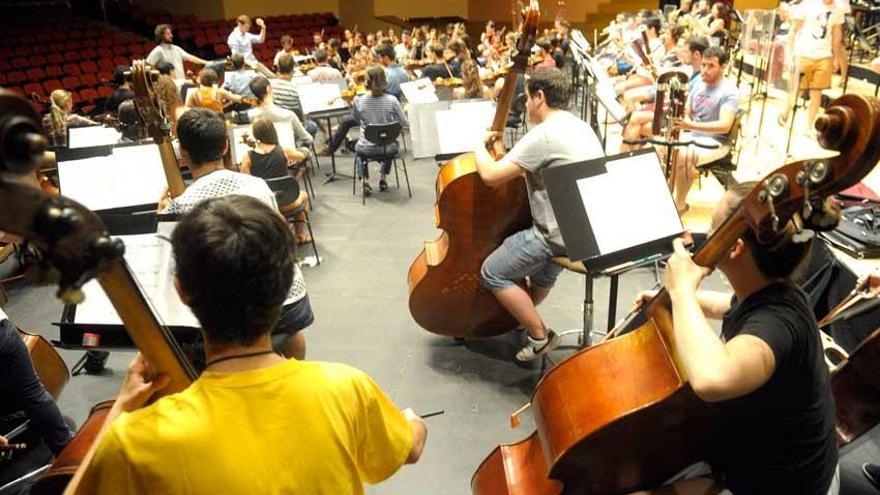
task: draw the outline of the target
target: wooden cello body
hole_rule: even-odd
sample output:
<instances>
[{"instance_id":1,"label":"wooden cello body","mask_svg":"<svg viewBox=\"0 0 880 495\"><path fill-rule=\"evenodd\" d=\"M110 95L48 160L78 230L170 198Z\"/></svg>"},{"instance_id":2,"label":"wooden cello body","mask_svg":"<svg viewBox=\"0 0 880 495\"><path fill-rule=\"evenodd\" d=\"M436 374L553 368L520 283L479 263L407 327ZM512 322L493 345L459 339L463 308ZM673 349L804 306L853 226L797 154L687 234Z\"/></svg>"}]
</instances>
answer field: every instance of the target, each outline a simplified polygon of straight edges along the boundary
<instances>
[{"instance_id":1,"label":"wooden cello body","mask_svg":"<svg viewBox=\"0 0 880 495\"><path fill-rule=\"evenodd\" d=\"M655 487L689 464L708 456L713 425L711 408L694 394L677 354L668 293L661 291L625 329L623 335L598 345L581 350L551 369L538 384L530 402L537 428L529 443L540 445L543 459L536 461L533 449L507 449L504 468L516 466L521 470L512 476L504 469L499 469L495 452L476 471L472 485L475 494L506 493L502 490L481 490L487 486L508 487L507 493L516 493L516 480L543 477L563 482L565 493L614 495ZM816 124L822 146L839 152L838 156L825 160L809 160L786 165L767 177L717 229L693 258L699 266L712 267L749 228L761 242L768 242L799 213L808 229L833 229L837 218L824 202L825 197L860 181L880 159L880 100L848 95L834 101Z\"/></svg>"},{"instance_id":2,"label":"wooden cello body","mask_svg":"<svg viewBox=\"0 0 880 495\"><path fill-rule=\"evenodd\" d=\"M880 330L877 330L860 343L847 359L840 363L831 375L831 387L835 398L838 441L841 446L850 442L880 423L880 384L877 379L880 375Z\"/></svg>"},{"instance_id":3,"label":"wooden cello body","mask_svg":"<svg viewBox=\"0 0 880 495\"><path fill-rule=\"evenodd\" d=\"M29 353L36 374L47 391L57 400L70 378L70 372L62 358L51 344L41 335L33 334L19 329L20 334Z\"/></svg>"},{"instance_id":4,"label":"wooden cello body","mask_svg":"<svg viewBox=\"0 0 880 495\"><path fill-rule=\"evenodd\" d=\"M457 338L484 337L504 333L517 327L516 319L500 305L492 293L480 285L480 269L483 262L508 236L532 225L525 179L517 179L493 188L484 184L477 170L475 155L470 152L453 159L441 168L436 183L437 201L434 208L434 224L444 231L437 240L425 243L422 251L411 264L408 275L410 312L418 324L432 333ZM498 102L492 130L504 132L508 112L514 97L517 77L524 73L528 63L528 55L536 35L539 14L536 1L524 11L525 19L514 66L510 70ZM491 149L497 159L504 155L503 147L498 142Z\"/></svg>"}]
</instances>

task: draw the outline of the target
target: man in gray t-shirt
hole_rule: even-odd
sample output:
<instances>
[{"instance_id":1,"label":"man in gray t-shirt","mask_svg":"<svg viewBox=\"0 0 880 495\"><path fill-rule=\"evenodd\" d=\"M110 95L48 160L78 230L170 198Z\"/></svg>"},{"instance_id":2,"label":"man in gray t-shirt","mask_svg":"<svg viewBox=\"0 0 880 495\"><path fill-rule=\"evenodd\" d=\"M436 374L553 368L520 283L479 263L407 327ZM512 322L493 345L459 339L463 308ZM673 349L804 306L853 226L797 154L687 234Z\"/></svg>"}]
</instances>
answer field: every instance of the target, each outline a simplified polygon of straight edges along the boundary
<instances>
[{"instance_id":1,"label":"man in gray t-shirt","mask_svg":"<svg viewBox=\"0 0 880 495\"><path fill-rule=\"evenodd\" d=\"M696 167L716 161L727 155L730 149L729 143L729 134L735 122L738 110L739 93L734 83L724 79L724 69L728 59L727 54L718 47L710 47L704 51L702 58L701 78L690 91L685 109L685 118L676 121L675 126L682 131L680 141L692 141L706 147L691 146L678 152L675 164L676 170L674 194L677 209L681 215L688 209L686 199L697 173Z\"/></svg>"},{"instance_id":2,"label":"man in gray t-shirt","mask_svg":"<svg viewBox=\"0 0 880 495\"><path fill-rule=\"evenodd\" d=\"M519 361L529 361L559 346L559 337L545 326L535 306L545 299L562 269L549 261L554 256L565 255L566 251L540 170L544 168L594 159L604 156L603 149L592 128L565 110L571 94L570 79L557 69L545 69L534 72L526 84L528 118L536 124L502 160L495 161L483 145L475 151L478 173L487 185L496 186L525 175L534 227L513 234L484 261L481 270L481 282L518 321L528 333L528 344L515 355ZM529 292L517 284L529 277ZM487 142L499 137L491 133L487 138Z\"/></svg>"}]
</instances>

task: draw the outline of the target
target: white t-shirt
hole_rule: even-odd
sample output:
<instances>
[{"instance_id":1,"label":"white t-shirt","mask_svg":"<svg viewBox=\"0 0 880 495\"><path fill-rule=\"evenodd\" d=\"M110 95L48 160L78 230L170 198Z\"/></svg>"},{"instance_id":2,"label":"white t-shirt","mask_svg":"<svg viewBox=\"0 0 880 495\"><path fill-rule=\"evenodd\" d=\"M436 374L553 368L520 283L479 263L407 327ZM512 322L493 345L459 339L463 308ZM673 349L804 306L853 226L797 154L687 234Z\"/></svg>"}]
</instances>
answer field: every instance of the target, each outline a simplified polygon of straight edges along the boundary
<instances>
[{"instance_id":1,"label":"white t-shirt","mask_svg":"<svg viewBox=\"0 0 880 495\"><path fill-rule=\"evenodd\" d=\"M256 198L274 210L278 210L276 198L274 194L263 179L229 170L221 169L201 177L189 185L181 195L173 199L161 213L166 214L182 214L190 211L195 205L203 200L237 194ZM288 305L298 301L306 295L306 286L303 275L298 265L295 265L293 282L284 304Z\"/></svg>"},{"instance_id":2,"label":"white t-shirt","mask_svg":"<svg viewBox=\"0 0 880 495\"><path fill-rule=\"evenodd\" d=\"M155 47L149 54L146 59L151 66L155 66L158 62L163 61L168 62L174 65L175 79L186 79L185 69L184 71L183 61L195 62L199 61L196 57L188 53L180 47L172 44L162 43Z\"/></svg>"},{"instance_id":3,"label":"white t-shirt","mask_svg":"<svg viewBox=\"0 0 880 495\"><path fill-rule=\"evenodd\" d=\"M579 162L603 157L604 153L601 143L590 126L567 111L556 111L542 123L532 128L513 148L504 158L527 171L526 178L534 227L539 235L556 254L565 254L565 247L541 172L545 168Z\"/></svg>"},{"instance_id":4,"label":"white t-shirt","mask_svg":"<svg viewBox=\"0 0 880 495\"><path fill-rule=\"evenodd\" d=\"M833 28L844 23L844 13L836 4L826 5L823 0L805 0L805 2L796 7L793 12L793 19L804 21L796 41L796 51L798 56L813 59L823 59L832 57Z\"/></svg>"}]
</instances>

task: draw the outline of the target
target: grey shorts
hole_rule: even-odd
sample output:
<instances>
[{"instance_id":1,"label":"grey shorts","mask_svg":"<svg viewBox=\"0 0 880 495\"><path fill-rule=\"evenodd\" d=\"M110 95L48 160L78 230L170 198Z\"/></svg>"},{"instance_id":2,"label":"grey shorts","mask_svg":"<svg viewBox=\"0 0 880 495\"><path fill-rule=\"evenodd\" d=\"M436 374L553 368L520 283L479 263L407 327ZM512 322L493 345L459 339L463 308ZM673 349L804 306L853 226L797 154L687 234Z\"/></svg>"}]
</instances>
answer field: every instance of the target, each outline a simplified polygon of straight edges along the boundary
<instances>
[{"instance_id":1,"label":"grey shorts","mask_svg":"<svg viewBox=\"0 0 880 495\"><path fill-rule=\"evenodd\" d=\"M549 262L554 254L544 240L540 238L533 228L529 228L511 235L493 252L484 261L481 268L481 283L487 290L494 291L504 290L511 287L528 276L532 285L547 289L552 288L563 268Z\"/></svg>"},{"instance_id":2,"label":"grey shorts","mask_svg":"<svg viewBox=\"0 0 880 495\"><path fill-rule=\"evenodd\" d=\"M702 478L711 478L712 472L711 466L704 462L699 462L686 468L664 484L670 484L691 479ZM839 464L836 468L834 476L832 479L827 495L838 495L840 491L840 468ZM724 489L717 495L736 495L728 489Z\"/></svg>"}]
</instances>

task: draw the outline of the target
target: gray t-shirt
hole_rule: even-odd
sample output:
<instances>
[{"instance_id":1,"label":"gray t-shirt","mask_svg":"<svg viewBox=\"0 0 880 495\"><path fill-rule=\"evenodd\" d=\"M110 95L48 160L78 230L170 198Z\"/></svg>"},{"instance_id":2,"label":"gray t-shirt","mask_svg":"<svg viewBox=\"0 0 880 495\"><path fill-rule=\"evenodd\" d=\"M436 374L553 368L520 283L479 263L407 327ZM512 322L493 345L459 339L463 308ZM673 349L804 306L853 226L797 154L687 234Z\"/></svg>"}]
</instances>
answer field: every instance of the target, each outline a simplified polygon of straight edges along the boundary
<instances>
[{"instance_id":1,"label":"gray t-shirt","mask_svg":"<svg viewBox=\"0 0 880 495\"><path fill-rule=\"evenodd\" d=\"M737 112L739 95L736 85L731 81L725 79L712 87L708 87L701 78L694 85L688 96L687 106L691 109L691 118L696 122L710 122L719 120L722 109ZM728 134L716 134L697 131L691 131L692 136L710 137L725 143L728 139Z\"/></svg>"},{"instance_id":2,"label":"gray t-shirt","mask_svg":"<svg viewBox=\"0 0 880 495\"><path fill-rule=\"evenodd\" d=\"M564 255L566 251L544 182L539 172L544 168L596 159L604 156L602 145L592 129L583 121L566 111L556 111L548 119L531 129L514 147L505 157L527 171L526 178L532 215L535 229L538 234L557 255Z\"/></svg>"},{"instance_id":3,"label":"gray t-shirt","mask_svg":"<svg viewBox=\"0 0 880 495\"><path fill-rule=\"evenodd\" d=\"M151 66L155 66L158 62L163 61L170 63L174 65L175 79L185 79L186 75L183 63L184 61L193 62L198 62L198 58L188 53L180 47L169 43L160 43L149 53L146 59Z\"/></svg>"}]
</instances>

